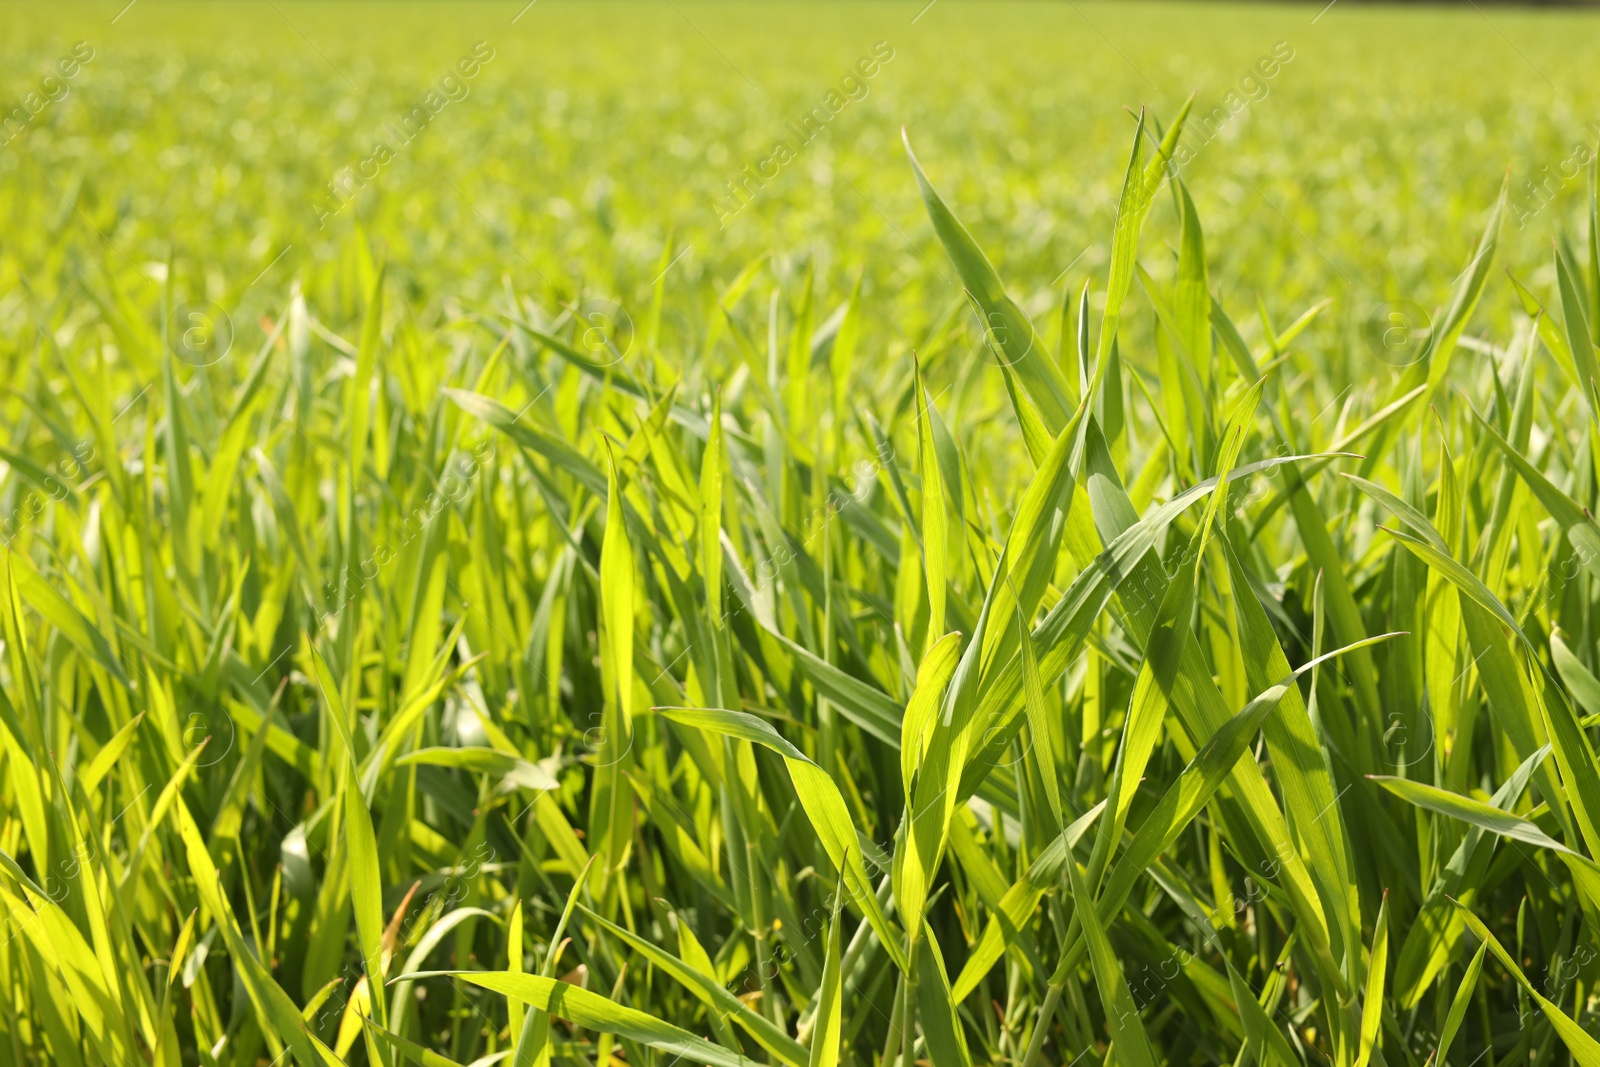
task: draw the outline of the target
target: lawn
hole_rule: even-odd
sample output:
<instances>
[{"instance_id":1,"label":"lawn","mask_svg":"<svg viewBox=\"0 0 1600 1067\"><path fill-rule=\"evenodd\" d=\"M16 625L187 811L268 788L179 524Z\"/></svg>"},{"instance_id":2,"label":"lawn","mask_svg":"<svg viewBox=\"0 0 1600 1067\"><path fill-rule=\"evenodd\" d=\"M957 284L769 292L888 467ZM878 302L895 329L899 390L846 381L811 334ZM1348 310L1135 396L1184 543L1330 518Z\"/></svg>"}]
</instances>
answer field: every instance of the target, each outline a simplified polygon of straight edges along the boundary
<instances>
[{"instance_id":1,"label":"lawn","mask_svg":"<svg viewBox=\"0 0 1600 1067\"><path fill-rule=\"evenodd\" d=\"M85 1067L289 1064L855 1067L1600 1064L1600 276L1598 15L1582 9L1037 2L105 2L0 7L0 593L0 1062Z\"/></svg>"}]
</instances>

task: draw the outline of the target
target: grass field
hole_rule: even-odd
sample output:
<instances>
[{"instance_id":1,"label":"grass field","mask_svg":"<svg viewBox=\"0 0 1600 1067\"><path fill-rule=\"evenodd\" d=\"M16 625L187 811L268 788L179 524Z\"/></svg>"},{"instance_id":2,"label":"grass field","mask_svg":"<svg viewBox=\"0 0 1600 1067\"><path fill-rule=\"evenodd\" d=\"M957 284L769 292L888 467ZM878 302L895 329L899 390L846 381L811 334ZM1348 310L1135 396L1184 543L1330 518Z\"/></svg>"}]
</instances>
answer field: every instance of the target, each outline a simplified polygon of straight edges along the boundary
<instances>
[{"instance_id":1,"label":"grass field","mask_svg":"<svg viewBox=\"0 0 1600 1067\"><path fill-rule=\"evenodd\" d=\"M0 599L0 1063L86 1067L285 1064L861 1067L1600 1064L1600 246L1595 175L1600 17L1584 10L1125 3L186 3L0 5Z\"/></svg>"}]
</instances>

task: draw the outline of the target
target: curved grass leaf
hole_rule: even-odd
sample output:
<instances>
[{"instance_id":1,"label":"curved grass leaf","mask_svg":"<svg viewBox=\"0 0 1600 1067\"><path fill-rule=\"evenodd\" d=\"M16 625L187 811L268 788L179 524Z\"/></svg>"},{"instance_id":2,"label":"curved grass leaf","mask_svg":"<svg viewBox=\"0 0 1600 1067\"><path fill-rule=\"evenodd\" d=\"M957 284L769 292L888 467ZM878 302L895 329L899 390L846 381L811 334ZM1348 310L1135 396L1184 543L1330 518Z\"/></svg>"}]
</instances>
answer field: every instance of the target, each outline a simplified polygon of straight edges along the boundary
<instances>
[{"instance_id":1,"label":"curved grass leaf","mask_svg":"<svg viewBox=\"0 0 1600 1067\"><path fill-rule=\"evenodd\" d=\"M619 1004L607 998L566 982L529 974L512 975L501 972L463 971L417 972L400 976L396 980L414 981L432 977L453 977L521 1001L527 1005L585 1028L626 1038L706 1067L755 1067L753 1061L648 1014Z\"/></svg>"}]
</instances>

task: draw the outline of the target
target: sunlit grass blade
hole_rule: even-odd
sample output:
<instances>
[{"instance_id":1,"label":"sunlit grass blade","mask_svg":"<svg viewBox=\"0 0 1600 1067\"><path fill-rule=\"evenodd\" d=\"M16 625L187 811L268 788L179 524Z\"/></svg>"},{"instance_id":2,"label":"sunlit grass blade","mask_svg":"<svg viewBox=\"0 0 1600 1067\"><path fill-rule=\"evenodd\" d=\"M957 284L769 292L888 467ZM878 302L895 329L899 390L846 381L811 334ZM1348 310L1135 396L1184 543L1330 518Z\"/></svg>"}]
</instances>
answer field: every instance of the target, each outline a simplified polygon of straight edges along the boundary
<instances>
[{"instance_id":1,"label":"sunlit grass blade","mask_svg":"<svg viewBox=\"0 0 1600 1067\"><path fill-rule=\"evenodd\" d=\"M1429 1063L1446 1064L1449 1050L1464 1021L1482 971L1483 963L1490 944L1485 939L1480 945L1467 967L1453 998L1436 1046L1430 1054Z\"/></svg>"},{"instance_id":2,"label":"sunlit grass blade","mask_svg":"<svg viewBox=\"0 0 1600 1067\"><path fill-rule=\"evenodd\" d=\"M1105 1014L1106 1025L1119 1059L1136 1067L1156 1067L1156 1055L1127 985L1121 964L1114 954L1097 911L1095 903L1073 861L1069 859L1066 865L1076 915L1081 922L1096 983Z\"/></svg>"},{"instance_id":3,"label":"sunlit grass blade","mask_svg":"<svg viewBox=\"0 0 1600 1067\"><path fill-rule=\"evenodd\" d=\"M1574 1062L1584 1067L1600 1067L1600 1041L1573 1020L1558 1006L1542 995L1528 979L1512 957L1475 914L1460 904L1466 924L1480 940L1484 942L1505 968L1539 1006L1573 1056Z\"/></svg>"},{"instance_id":4,"label":"sunlit grass blade","mask_svg":"<svg viewBox=\"0 0 1600 1067\"><path fill-rule=\"evenodd\" d=\"M503 972L440 971L415 973L398 977L412 981L435 977L452 977L522 1001L527 1005L587 1029L618 1035L707 1067L752 1067L753 1061L648 1014L619 1004L605 997L568 983L537 975L510 975Z\"/></svg>"},{"instance_id":5,"label":"sunlit grass blade","mask_svg":"<svg viewBox=\"0 0 1600 1067\"><path fill-rule=\"evenodd\" d=\"M1007 294L992 265L967 230L949 210L926 177L910 146L909 135L902 129L902 137L909 162L933 227L969 293L982 309L984 331L998 347L1005 362L1023 381L1033 402L1038 405L1052 434L1064 426L1072 409L1071 392L1056 361L1050 357L1027 315Z\"/></svg>"}]
</instances>

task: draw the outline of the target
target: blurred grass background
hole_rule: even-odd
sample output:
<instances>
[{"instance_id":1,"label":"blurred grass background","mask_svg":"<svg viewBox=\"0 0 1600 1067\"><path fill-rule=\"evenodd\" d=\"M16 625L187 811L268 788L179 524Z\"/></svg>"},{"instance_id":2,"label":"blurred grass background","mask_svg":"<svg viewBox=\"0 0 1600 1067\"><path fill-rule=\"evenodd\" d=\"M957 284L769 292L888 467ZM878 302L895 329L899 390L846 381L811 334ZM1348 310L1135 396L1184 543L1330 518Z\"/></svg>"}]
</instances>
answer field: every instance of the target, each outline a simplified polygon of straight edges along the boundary
<instances>
[{"instance_id":1,"label":"blurred grass background","mask_svg":"<svg viewBox=\"0 0 1600 1067\"><path fill-rule=\"evenodd\" d=\"M100 263L153 287L146 265L174 254L183 286L251 322L272 307L293 272L319 297L340 289L340 250L358 225L377 235L414 304L427 316L500 290L506 277L538 292L604 291L628 308L643 304L669 238L679 253L663 336L695 344L716 291L758 254L816 263L820 292L834 299L862 269L871 343L901 350L959 295L909 183L897 136L901 125L1030 312L1059 300L1059 276L1101 270L1131 119L1124 106L1170 114L1192 90L1198 117L1225 103L1257 61L1286 46L1294 56L1184 169L1218 256L1212 272L1225 295L1271 291L1277 314L1327 294L1337 302L1319 330L1336 378L1371 373L1366 361L1343 367L1354 324L1378 301L1402 297L1436 307L1507 170L1514 189L1502 263L1541 283L1555 215L1576 224L1584 181L1551 179L1600 122L1600 89L1589 74L1600 25L1586 10L1136 3L584 3L557 1L443 4L135 2L0 6L8 113L81 40L95 57L0 155L0 336L26 328L15 283L24 275L49 292L65 263ZM860 102L853 102L724 228L714 202L879 41L894 50ZM495 58L322 230L313 201L479 41ZM1526 230L1514 223L1527 181L1544 182L1553 201ZM1504 325L1504 294L1480 313Z\"/></svg>"}]
</instances>

